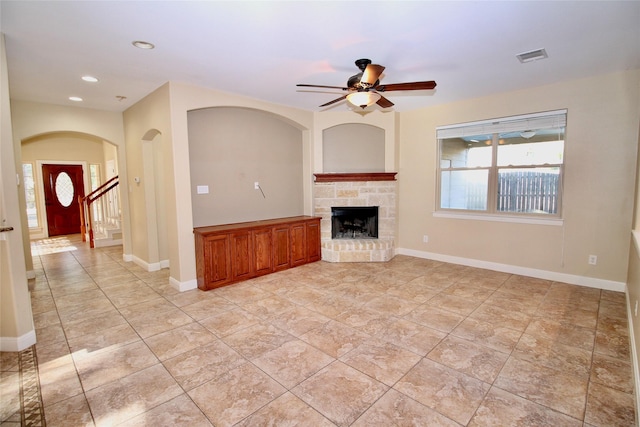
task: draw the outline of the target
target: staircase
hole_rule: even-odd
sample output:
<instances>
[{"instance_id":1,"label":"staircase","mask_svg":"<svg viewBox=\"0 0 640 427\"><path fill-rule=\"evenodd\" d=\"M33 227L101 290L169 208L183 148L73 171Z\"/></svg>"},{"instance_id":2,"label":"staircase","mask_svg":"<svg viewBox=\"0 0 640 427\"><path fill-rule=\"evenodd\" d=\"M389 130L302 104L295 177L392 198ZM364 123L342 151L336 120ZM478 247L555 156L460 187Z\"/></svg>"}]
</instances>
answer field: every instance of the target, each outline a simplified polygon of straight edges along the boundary
<instances>
[{"instance_id":1,"label":"staircase","mask_svg":"<svg viewBox=\"0 0 640 427\"><path fill-rule=\"evenodd\" d=\"M118 186L119 182L118 176L115 176L93 191L88 195L84 197L79 197L81 220L81 232L83 241L89 241L91 248L122 245L121 215Z\"/></svg>"}]
</instances>

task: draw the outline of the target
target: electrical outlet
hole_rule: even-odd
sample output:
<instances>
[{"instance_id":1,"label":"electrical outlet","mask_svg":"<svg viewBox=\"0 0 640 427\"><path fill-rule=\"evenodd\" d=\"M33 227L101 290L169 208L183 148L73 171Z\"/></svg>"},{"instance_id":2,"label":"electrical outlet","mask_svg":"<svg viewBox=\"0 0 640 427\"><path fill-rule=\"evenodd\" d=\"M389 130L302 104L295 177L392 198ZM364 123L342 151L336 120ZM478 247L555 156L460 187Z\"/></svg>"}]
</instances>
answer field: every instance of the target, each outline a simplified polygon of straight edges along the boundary
<instances>
[{"instance_id":1,"label":"electrical outlet","mask_svg":"<svg viewBox=\"0 0 640 427\"><path fill-rule=\"evenodd\" d=\"M428 243L429 239L428 235L423 235L423 243Z\"/></svg>"},{"instance_id":2,"label":"electrical outlet","mask_svg":"<svg viewBox=\"0 0 640 427\"><path fill-rule=\"evenodd\" d=\"M259 182L255 181L257 182L254 182L254 188L255 190L259 190L260 189L260 185Z\"/></svg>"},{"instance_id":3,"label":"electrical outlet","mask_svg":"<svg viewBox=\"0 0 640 427\"><path fill-rule=\"evenodd\" d=\"M597 263L597 256L595 255L589 255L588 262L591 265L596 265Z\"/></svg>"}]
</instances>

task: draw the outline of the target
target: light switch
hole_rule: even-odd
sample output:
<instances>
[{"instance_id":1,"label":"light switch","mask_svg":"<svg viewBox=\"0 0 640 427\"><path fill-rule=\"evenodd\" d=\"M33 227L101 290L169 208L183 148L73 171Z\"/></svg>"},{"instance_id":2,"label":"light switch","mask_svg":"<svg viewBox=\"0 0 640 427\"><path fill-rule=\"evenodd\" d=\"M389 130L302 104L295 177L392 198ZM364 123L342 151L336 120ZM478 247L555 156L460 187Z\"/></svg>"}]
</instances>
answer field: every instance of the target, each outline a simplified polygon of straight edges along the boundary
<instances>
[{"instance_id":1,"label":"light switch","mask_svg":"<svg viewBox=\"0 0 640 427\"><path fill-rule=\"evenodd\" d=\"M209 193L209 189L208 185L198 185L197 188L197 194L207 194Z\"/></svg>"}]
</instances>

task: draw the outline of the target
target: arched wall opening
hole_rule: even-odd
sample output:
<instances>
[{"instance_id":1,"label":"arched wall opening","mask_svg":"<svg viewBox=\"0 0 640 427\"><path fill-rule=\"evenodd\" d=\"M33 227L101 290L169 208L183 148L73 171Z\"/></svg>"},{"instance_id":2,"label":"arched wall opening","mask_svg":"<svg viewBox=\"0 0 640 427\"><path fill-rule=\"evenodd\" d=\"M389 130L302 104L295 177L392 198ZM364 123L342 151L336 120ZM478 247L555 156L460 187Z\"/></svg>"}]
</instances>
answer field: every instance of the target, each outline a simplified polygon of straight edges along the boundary
<instances>
[{"instance_id":1,"label":"arched wall opening","mask_svg":"<svg viewBox=\"0 0 640 427\"><path fill-rule=\"evenodd\" d=\"M22 168L20 172L23 192L20 196L21 208L27 212L27 223L31 239L48 237L48 227L44 194L43 165L77 165L82 167L83 173L83 187L85 196L118 172L118 146L113 143L98 136L76 131L53 131L27 137L21 140L21 158ZM121 212L118 212L117 222L121 222ZM116 198L119 203L119 188L116 192Z\"/></svg>"}]
</instances>

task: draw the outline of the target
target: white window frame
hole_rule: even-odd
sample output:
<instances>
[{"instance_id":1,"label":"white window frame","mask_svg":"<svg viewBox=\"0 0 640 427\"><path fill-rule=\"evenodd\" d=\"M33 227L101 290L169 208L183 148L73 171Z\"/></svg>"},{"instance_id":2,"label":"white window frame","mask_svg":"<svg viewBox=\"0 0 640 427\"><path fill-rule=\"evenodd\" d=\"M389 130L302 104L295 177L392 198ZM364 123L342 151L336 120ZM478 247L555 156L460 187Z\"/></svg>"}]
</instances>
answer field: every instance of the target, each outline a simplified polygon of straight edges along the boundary
<instances>
[{"instance_id":1,"label":"white window frame","mask_svg":"<svg viewBox=\"0 0 640 427\"><path fill-rule=\"evenodd\" d=\"M498 133L524 131L533 129L554 128L565 127L565 138L566 132L567 109L514 116L436 127L436 136L438 146L436 160L436 196L434 216L443 217L511 222L532 223L551 225L562 225L562 195L564 168L566 161L563 154L563 163L547 166L559 168L559 177L557 199L558 206L555 214L538 213L502 212L497 210L497 178L499 169L506 169L510 167L498 166L497 161ZM487 210L480 210L441 208L441 187L442 171L451 168L443 168L441 162L442 139L475 136L477 135L493 135L492 142L492 161L490 167L474 168L461 168L457 170L479 170L488 169ZM529 165L512 167L522 169L533 166ZM543 167L547 165L538 165L535 167Z\"/></svg>"}]
</instances>

